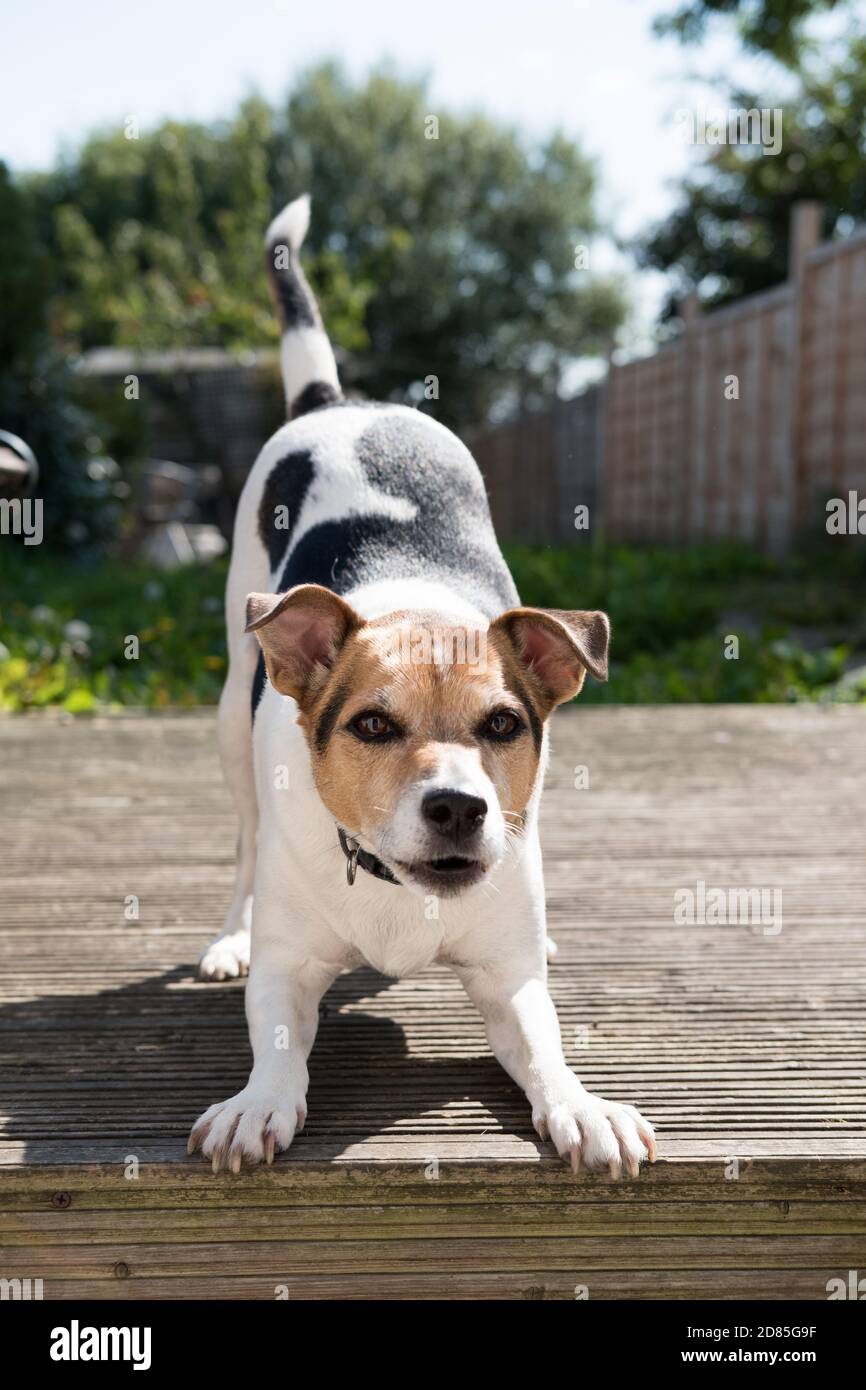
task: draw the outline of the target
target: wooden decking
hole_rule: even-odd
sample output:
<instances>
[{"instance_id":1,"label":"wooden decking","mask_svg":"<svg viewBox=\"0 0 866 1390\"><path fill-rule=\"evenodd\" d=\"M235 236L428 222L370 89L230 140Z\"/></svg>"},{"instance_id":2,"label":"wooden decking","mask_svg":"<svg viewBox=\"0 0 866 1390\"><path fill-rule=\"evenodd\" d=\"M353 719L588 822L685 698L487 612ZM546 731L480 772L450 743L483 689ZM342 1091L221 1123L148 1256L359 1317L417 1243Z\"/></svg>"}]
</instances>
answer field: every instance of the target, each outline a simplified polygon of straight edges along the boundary
<instances>
[{"instance_id":1,"label":"wooden decking","mask_svg":"<svg viewBox=\"0 0 866 1390\"><path fill-rule=\"evenodd\" d=\"M570 710L558 716L543 818L551 931L561 950L550 974L569 1057L590 1088L638 1104L658 1126L661 1160L634 1184L573 1177L532 1133L526 1103L489 1055L477 1016L445 969L395 983L366 970L342 978L327 997L313 1058L308 1129L273 1169L218 1177L184 1150L189 1125L202 1109L243 1085L249 1067L241 984L198 985L191 964L223 916L232 874L234 821L217 764L212 714L70 720L51 716L1 721L0 1035L3 1123L0 1151L0 1277L43 1278L45 1298L575 1298L765 1298L826 1298L827 1279L866 1269L866 709L772 707ZM702 880L710 887L781 889L782 929L776 934L744 926L676 925L673 894ZM574 788L577 766L588 767L589 789ZM124 917L134 894L140 919Z\"/></svg>"}]
</instances>

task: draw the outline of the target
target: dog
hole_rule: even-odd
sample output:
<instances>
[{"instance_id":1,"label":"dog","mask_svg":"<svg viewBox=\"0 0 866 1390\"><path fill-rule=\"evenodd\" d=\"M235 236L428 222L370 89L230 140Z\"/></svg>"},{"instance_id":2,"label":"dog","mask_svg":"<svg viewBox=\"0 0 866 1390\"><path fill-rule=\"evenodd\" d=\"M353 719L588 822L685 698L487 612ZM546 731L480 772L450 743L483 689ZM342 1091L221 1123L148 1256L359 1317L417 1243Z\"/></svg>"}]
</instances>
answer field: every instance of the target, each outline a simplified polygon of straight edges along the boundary
<instances>
[{"instance_id":1,"label":"dog","mask_svg":"<svg viewBox=\"0 0 866 1390\"><path fill-rule=\"evenodd\" d=\"M452 968L481 1013L492 1050L530 1102L533 1126L573 1168L637 1176L641 1161L655 1158L653 1129L635 1108L589 1094L565 1062L556 1012L548 992L545 902L537 815L547 755L547 721L554 707L578 694L586 674L606 680L610 628L603 612L524 608L497 544L481 474L465 445L434 419L408 406L347 401L341 392L334 355L298 257L310 218L307 195L287 205L266 233L266 264L282 331L280 354L289 418L258 456L239 501L226 599L229 668L217 718L222 762L240 817L237 878L224 929L200 958L199 977L215 981L247 974L246 1009L254 1060L249 1082L237 1095L204 1111L188 1140L218 1170L267 1160L288 1147L306 1119L309 1058L322 997L339 973L366 963L389 976L402 977L436 962Z\"/></svg>"}]
</instances>

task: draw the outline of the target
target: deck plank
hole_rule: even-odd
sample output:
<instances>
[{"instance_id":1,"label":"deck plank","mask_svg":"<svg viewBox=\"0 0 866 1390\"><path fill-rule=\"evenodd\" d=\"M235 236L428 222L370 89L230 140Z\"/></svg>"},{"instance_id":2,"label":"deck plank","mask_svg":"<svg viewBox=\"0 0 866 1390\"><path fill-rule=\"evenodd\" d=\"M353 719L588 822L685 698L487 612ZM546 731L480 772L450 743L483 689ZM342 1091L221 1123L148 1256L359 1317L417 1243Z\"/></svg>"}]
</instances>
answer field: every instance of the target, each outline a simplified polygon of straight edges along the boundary
<instances>
[{"instance_id":1,"label":"deck plank","mask_svg":"<svg viewBox=\"0 0 866 1390\"><path fill-rule=\"evenodd\" d=\"M271 1171L214 1177L200 1159L185 1157L186 1132L197 1113L245 1083L249 1058L241 984L199 985L191 965L221 919L231 888L235 823L217 764L212 713L77 719L55 715L0 719L0 942L0 1245L3 1270L47 1277L46 1296L145 1297L272 1297L280 1270L295 1297L570 1297L582 1269L594 1296L754 1297L825 1297L826 1278L866 1264L866 823L866 711L853 707L572 708L556 716L542 823L551 932L560 949L550 975L568 1057L590 1088L639 1105L658 1127L661 1161L633 1185L573 1179L532 1132L526 1103L489 1054L479 1019L450 972L435 967L410 980L389 981L366 969L340 978L327 997L312 1059L309 1126ZM673 894L697 884L782 890L782 930L773 935L745 926L676 925ZM124 921L126 895L138 896L140 920ZM589 789L574 787L577 767L589 769Z\"/></svg>"}]
</instances>

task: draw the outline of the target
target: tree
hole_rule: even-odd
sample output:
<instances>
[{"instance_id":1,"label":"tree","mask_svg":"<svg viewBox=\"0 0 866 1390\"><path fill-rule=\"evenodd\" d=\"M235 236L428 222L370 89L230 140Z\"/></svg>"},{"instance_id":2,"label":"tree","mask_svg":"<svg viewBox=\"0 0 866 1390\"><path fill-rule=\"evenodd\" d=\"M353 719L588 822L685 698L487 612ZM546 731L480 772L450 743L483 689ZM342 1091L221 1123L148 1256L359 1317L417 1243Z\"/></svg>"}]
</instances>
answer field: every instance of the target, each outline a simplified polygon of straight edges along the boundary
<instances>
[{"instance_id":1,"label":"tree","mask_svg":"<svg viewBox=\"0 0 866 1390\"><path fill-rule=\"evenodd\" d=\"M854 220L866 217L866 173L862 153L866 139L866 39L853 31L829 49L813 45L803 27L810 14L842 5L801 0L763 0L756 6L733 0L698 0L687 10L662 22L664 28L676 27L686 42L699 37L710 13L737 13L744 43L769 53L775 61L777 91L731 91L728 104L733 109L781 108L783 137L781 154L769 157L756 146L725 144L709 147L700 168L683 182L679 204L668 218L650 231L637 248L641 264L675 272L676 280L665 314L674 313L676 299L698 286L706 303L719 305L779 283L786 278L790 211L796 200L815 199L823 204L825 236L849 230ZM797 81L793 99L778 96L784 79Z\"/></svg>"},{"instance_id":2,"label":"tree","mask_svg":"<svg viewBox=\"0 0 866 1390\"><path fill-rule=\"evenodd\" d=\"M313 193L313 221L304 257L334 341L345 350L347 382L371 396L425 403L437 388L436 414L452 424L474 424L517 403L537 405L557 393L564 361L604 349L623 317L624 306L618 285L576 267L576 251L597 233L594 168L573 143L558 132L539 145L486 118L433 109L424 82L404 82L386 69L354 84L335 65L323 65L303 77L278 111L256 97L245 102L232 120L211 127L170 122L150 133L114 132L91 137L74 159L30 183L43 237L60 264L53 300L53 323L68 342L83 348L111 343L140 347L216 344L239 348L276 341L276 327L262 268L262 233L275 209L306 188Z\"/></svg>"},{"instance_id":3,"label":"tree","mask_svg":"<svg viewBox=\"0 0 866 1390\"><path fill-rule=\"evenodd\" d=\"M781 62L796 66L808 41L805 32L807 21L817 13L835 10L845 0L692 0L673 13L659 17L654 26L660 35L673 34L686 43L694 43L703 38L709 21L716 18L733 19L745 48L770 54Z\"/></svg>"},{"instance_id":4,"label":"tree","mask_svg":"<svg viewBox=\"0 0 866 1390\"><path fill-rule=\"evenodd\" d=\"M92 457L102 450L94 418L76 402L73 374L51 339L46 321L47 257L39 250L33 210L27 197L12 180L5 165L0 162L0 301L5 309L0 319L0 428L21 437L35 453L39 467L38 495L44 506L44 535L50 544L80 554L97 551L112 537L120 521L121 501L127 490L112 459ZM3 546L13 543L3 536Z\"/></svg>"},{"instance_id":5,"label":"tree","mask_svg":"<svg viewBox=\"0 0 866 1390\"><path fill-rule=\"evenodd\" d=\"M270 113L260 101L248 101L232 121L214 128L168 121L151 134L128 129L92 136L77 154L51 174L34 179L30 187L41 214L41 229L58 267L52 315L54 329L70 346L85 348L112 344L144 348L226 343L234 347L270 341L276 333L262 276L256 274L262 262L262 232L272 212L267 172L267 148L271 135Z\"/></svg>"},{"instance_id":6,"label":"tree","mask_svg":"<svg viewBox=\"0 0 866 1390\"><path fill-rule=\"evenodd\" d=\"M45 303L48 281L47 257L38 248L31 211L24 196L16 187L5 164L0 161L0 302L4 306L0 318L0 374L29 365L35 353L37 340L44 327Z\"/></svg>"}]
</instances>

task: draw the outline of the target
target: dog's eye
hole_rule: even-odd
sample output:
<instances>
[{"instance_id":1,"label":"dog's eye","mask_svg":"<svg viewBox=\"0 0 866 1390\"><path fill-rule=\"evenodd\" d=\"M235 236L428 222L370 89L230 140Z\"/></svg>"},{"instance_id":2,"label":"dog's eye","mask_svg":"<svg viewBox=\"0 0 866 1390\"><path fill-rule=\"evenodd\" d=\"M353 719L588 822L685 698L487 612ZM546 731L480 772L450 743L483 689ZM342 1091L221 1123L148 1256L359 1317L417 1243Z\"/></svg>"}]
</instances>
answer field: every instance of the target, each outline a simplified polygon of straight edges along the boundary
<instances>
[{"instance_id":1,"label":"dog's eye","mask_svg":"<svg viewBox=\"0 0 866 1390\"><path fill-rule=\"evenodd\" d=\"M354 734L366 742L383 741L397 735L400 731L386 716L374 711L366 711L356 716L351 722L349 727Z\"/></svg>"},{"instance_id":2,"label":"dog's eye","mask_svg":"<svg viewBox=\"0 0 866 1390\"><path fill-rule=\"evenodd\" d=\"M499 710L489 716L482 730L482 735L495 740L506 740L516 735L523 727L521 719L512 711L508 710Z\"/></svg>"}]
</instances>

